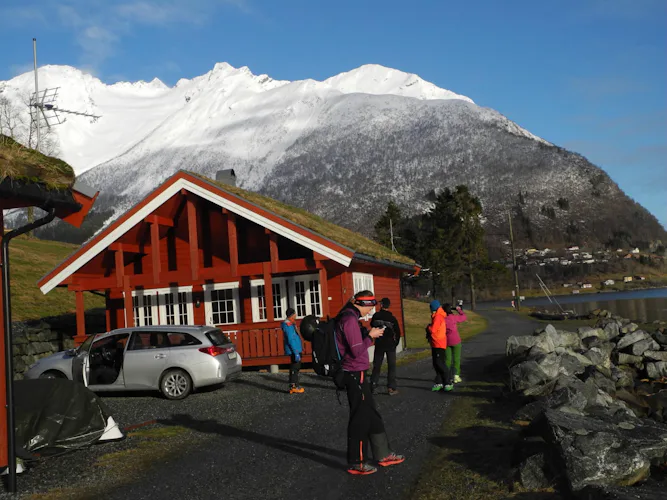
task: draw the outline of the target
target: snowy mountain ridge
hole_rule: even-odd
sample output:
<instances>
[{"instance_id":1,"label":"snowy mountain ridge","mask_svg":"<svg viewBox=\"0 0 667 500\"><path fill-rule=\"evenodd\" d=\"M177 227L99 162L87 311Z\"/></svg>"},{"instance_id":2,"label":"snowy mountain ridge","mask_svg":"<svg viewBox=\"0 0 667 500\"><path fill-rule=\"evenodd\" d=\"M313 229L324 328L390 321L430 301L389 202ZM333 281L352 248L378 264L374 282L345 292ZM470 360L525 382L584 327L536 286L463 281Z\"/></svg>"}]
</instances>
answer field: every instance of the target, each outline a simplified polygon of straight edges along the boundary
<instances>
[{"instance_id":1,"label":"snowy mountain ridge","mask_svg":"<svg viewBox=\"0 0 667 500\"><path fill-rule=\"evenodd\" d=\"M59 145L60 157L72 165L78 175L118 156L143 140L175 112L182 111L185 116L172 120L185 122L194 115L185 105L200 97L205 101L196 108L206 118L213 118L214 125L224 125L225 120L234 123L246 117L236 113L227 113L235 108L257 111L258 106L253 106L253 98L264 100L263 93L284 89L277 98L268 98L273 109L290 109L295 99L307 94L314 94L324 99L338 93L343 94L361 93L375 95L395 95L425 100L434 99L457 99L473 103L469 98L438 87L414 75L378 65L365 65L322 81L306 80L292 82L275 80L266 75L255 75L246 67L236 68L225 62L215 64L212 70L203 75L190 79L180 79L174 87L169 87L156 78L151 81L123 82L107 85L97 78L70 66L47 65L39 68L39 80L41 89L59 87L59 97L57 103L60 108L81 111L102 116L95 124L85 117L66 116L67 121L54 129ZM34 91L34 77L32 71L0 83L5 88L4 95L21 107L26 96ZM206 129L197 133L193 130L186 143L200 143L206 135ZM169 147L179 144L179 139L172 134L162 146ZM533 136L519 127L513 127L512 132Z\"/></svg>"},{"instance_id":2,"label":"snowy mountain ridge","mask_svg":"<svg viewBox=\"0 0 667 500\"><path fill-rule=\"evenodd\" d=\"M399 204L406 215L417 215L430 207L435 192L464 183L482 202L489 227L496 233L504 231L509 208L516 213L517 237L533 244L563 242L605 242L621 231L631 232L636 241L667 240L667 234L651 214L626 196L604 171L580 156L537 137L493 109L478 106L469 98L436 86L415 75L377 65L366 65L321 81L309 79L294 81L273 80L269 75L254 75L247 67L235 68L227 63L218 63L207 73L169 87L159 80L107 84L68 65L40 67L40 88L60 87L58 107L102 115L98 120L70 115L65 123L52 128L60 146L60 157L72 165L82 181L101 191L87 229L94 231L103 223L130 208L180 168L212 177L221 169L234 168L239 186L266 194L368 235L390 199ZM20 108L34 86L33 74L27 73L0 84L3 95ZM69 241L79 241L83 233L78 231Z\"/></svg>"}]
</instances>

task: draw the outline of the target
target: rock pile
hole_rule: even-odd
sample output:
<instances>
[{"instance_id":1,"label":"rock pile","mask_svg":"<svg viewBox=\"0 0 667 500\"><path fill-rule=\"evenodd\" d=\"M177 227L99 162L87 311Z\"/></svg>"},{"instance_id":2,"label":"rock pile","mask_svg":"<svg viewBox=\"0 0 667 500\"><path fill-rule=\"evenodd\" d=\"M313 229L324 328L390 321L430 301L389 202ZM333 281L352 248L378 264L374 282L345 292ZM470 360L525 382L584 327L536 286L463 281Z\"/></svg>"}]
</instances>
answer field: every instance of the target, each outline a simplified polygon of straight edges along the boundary
<instances>
[{"instance_id":1,"label":"rock pile","mask_svg":"<svg viewBox=\"0 0 667 500\"><path fill-rule=\"evenodd\" d=\"M667 341L664 326L657 325L656 331L651 333L641 330L637 324L604 311L594 311L597 321L594 327L581 327L575 332L561 331L550 325L531 336L511 337L507 340L506 353L510 361L510 389L528 401L515 416L515 422L524 426L521 441L516 445L514 460L518 467L518 478L526 488L537 489L555 484L582 498L591 498L591 490L631 485L644 481L651 473L667 465Z\"/></svg>"}]
</instances>

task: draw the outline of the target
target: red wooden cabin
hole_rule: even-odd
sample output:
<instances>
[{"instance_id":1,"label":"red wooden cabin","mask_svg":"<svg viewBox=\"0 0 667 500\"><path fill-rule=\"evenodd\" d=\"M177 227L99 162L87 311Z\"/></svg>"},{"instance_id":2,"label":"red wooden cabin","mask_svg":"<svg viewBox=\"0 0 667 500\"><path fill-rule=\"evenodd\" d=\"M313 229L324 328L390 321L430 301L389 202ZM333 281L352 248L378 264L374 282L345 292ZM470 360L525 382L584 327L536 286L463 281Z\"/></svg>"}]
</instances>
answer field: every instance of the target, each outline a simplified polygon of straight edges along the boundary
<instances>
[{"instance_id":1,"label":"red wooden cabin","mask_svg":"<svg viewBox=\"0 0 667 500\"><path fill-rule=\"evenodd\" d=\"M107 329L156 324L208 324L218 326L232 338L246 365L265 365L286 363L280 326L288 307L294 307L299 318L312 314L322 317L333 316L357 290L372 289L378 297L389 297L393 304L392 311L403 324L400 276L417 268L414 262L359 235L306 212L254 193L184 171L179 171L126 213L85 244L38 283L45 294L57 286L65 286L76 294L77 316L77 342L85 339L84 292L101 291L106 295ZM306 343L305 361L309 360L310 344Z\"/></svg>"}]
</instances>

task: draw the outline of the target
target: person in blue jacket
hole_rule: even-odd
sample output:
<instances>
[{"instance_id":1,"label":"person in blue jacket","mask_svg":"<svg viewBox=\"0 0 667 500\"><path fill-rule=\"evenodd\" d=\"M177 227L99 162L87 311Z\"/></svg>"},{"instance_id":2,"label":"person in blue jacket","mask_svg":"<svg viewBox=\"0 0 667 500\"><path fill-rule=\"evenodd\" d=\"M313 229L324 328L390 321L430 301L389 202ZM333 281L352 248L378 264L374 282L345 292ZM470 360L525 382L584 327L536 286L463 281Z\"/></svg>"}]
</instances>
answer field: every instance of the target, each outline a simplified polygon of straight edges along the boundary
<instances>
[{"instance_id":1,"label":"person in blue jacket","mask_svg":"<svg viewBox=\"0 0 667 500\"><path fill-rule=\"evenodd\" d=\"M302 342L296 328L296 311L292 308L288 308L286 312L286 319L281 325L284 336L284 345L285 353L291 357L291 362L289 370L289 394L295 394L305 393L305 388L298 386L299 371L301 366Z\"/></svg>"}]
</instances>

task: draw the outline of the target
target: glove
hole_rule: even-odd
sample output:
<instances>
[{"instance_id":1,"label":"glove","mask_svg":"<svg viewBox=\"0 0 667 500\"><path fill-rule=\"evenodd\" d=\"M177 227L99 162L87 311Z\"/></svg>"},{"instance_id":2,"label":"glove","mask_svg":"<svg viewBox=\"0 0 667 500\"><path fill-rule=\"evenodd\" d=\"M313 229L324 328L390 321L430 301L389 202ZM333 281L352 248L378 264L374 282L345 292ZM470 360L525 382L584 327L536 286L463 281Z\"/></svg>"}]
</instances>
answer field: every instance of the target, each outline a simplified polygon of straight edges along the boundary
<instances>
[{"instance_id":1,"label":"glove","mask_svg":"<svg viewBox=\"0 0 667 500\"><path fill-rule=\"evenodd\" d=\"M301 355L300 354L296 354L294 355L295 361L296 362L300 362L301 359Z\"/></svg>"}]
</instances>

